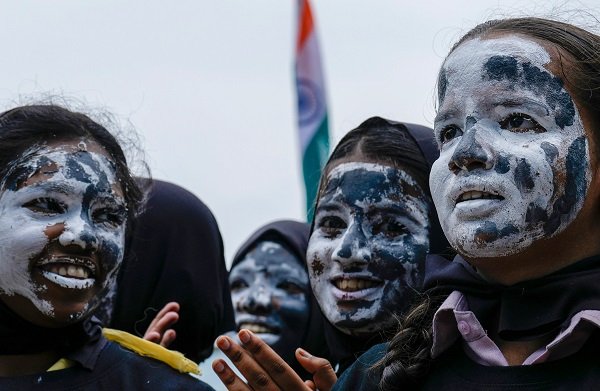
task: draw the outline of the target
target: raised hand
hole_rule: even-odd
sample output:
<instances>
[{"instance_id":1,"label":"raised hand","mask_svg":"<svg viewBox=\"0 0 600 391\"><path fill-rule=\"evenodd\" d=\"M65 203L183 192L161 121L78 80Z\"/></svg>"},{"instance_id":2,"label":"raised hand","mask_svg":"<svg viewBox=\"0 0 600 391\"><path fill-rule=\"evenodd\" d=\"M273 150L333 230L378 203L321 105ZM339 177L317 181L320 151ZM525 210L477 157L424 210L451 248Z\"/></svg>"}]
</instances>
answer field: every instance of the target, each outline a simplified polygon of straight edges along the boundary
<instances>
[{"instance_id":1,"label":"raised hand","mask_svg":"<svg viewBox=\"0 0 600 391\"><path fill-rule=\"evenodd\" d=\"M176 330L170 329L178 320L180 307L177 302L169 302L163 307L153 320L146 331L143 338L152 342L159 344L164 347L168 347L176 338Z\"/></svg>"}]
</instances>

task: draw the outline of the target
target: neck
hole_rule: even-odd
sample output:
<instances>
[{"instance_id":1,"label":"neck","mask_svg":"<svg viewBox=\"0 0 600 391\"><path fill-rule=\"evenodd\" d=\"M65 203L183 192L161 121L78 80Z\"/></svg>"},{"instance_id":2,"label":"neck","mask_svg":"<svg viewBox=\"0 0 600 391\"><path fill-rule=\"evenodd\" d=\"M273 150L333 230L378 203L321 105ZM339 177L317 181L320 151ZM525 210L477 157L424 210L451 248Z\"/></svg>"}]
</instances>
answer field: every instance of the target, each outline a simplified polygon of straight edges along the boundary
<instances>
[{"instance_id":1,"label":"neck","mask_svg":"<svg viewBox=\"0 0 600 391\"><path fill-rule=\"evenodd\" d=\"M0 355L0 377L9 377L29 375L44 372L54 364L60 357L56 351L47 351L39 353L19 355Z\"/></svg>"},{"instance_id":2,"label":"neck","mask_svg":"<svg viewBox=\"0 0 600 391\"><path fill-rule=\"evenodd\" d=\"M543 277L575 263L585 258L600 254L600 241L594 240L583 241L581 237L590 237L589 232L585 234L577 230L567 230L555 237L540 239L523 251L514 255L502 257L475 259L471 258L465 259L471 264L477 268L478 273L488 281L508 286L524 281L531 280Z\"/></svg>"}]
</instances>

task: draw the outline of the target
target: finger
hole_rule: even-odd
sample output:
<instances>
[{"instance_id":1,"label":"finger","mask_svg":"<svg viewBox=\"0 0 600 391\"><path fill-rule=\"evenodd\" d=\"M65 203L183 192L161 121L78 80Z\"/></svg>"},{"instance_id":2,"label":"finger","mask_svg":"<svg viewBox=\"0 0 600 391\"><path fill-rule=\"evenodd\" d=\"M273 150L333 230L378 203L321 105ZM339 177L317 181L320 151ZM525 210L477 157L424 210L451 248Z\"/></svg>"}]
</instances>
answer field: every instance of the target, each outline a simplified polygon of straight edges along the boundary
<instances>
[{"instance_id":1,"label":"finger","mask_svg":"<svg viewBox=\"0 0 600 391\"><path fill-rule=\"evenodd\" d=\"M178 313L180 309L179 303L175 302L169 302L159 311L152 321L149 326L149 328L153 327L158 321L164 317L166 313L173 312Z\"/></svg>"},{"instance_id":2,"label":"finger","mask_svg":"<svg viewBox=\"0 0 600 391\"><path fill-rule=\"evenodd\" d=\"M299 348L296 351L296 358L305 370L312 374L314 383L315 383L317 389L321 391L328 391L332 389L337 380L337 376L329 361L323 358L313 356L303 349Z\"/></svg>"},{"instance_id":3,"label":"finger","mask_svg":"<svg viewBox=\"0 0 600 391\"><path fill-rule=\"evenodd\" d=\"M160 343L161 346L168 348L171 344L176 338L176 331L171 329L165 332Z\"/></svg>"},{"instance_id":4,"label":"finger","mask_svg":"<svg viewBox=\"0 0 600 391\"><path fill-rule=\"evenodd\" d=\"M248 330L243 329L237 334L245 350L252 356L255 361L259 362L262 367L273 381L283 390L306 390L306 386L301 378L295 372L277 353L258 337ZM247 375L242 372L245 377Z\"/></svg>"},{"instance_id":5,"label":"finger","mask_svg":"<svg viewBox=\"0 0 600 391\"><path fill-rule=\"evenodd\" d=\"M212 366L213 370L217 375L221 381L227 388L230 391L244 391L251 390L251 388L235 374L233 370L227 365L225 361L221 359L216 359L218 360L213 361Z\"/></svg>"},{"instance_id":6,"label":"finger","mask_svg":"<svg viewBox=\"0 0 600 391\"><path fill-rule=\"evenodd\" d=\"M239 371L246 379L249 385L252 389L259 390L279 391L280 389L270 376L252 356L250 353L243 348L232 339L226 336L221 336L217 338L216 344L231 361Z\"/></svg>"},{"instance_id":7,"label":"finger","mask_svg":"<svg viewBox=\"0 0 600 391\"><path fill-rule=\"evenodd\" d=\"M150 342L159 343L160 339L161 341L161 337L160 333L153 331L147 331L145 335L144 334L144 339L150 341Z\"/></svg>"},{"instance_id":8,"label":"finger","mask_svg":"<svg viewBox=\"0 0 600 391\"><path fill-rule=\"evenodd\" d=\"M305 380L304 382L307 387L311 390L313 391L317 391L317 388L315 384L312 380Z\"/></svg>"}]
</instances>

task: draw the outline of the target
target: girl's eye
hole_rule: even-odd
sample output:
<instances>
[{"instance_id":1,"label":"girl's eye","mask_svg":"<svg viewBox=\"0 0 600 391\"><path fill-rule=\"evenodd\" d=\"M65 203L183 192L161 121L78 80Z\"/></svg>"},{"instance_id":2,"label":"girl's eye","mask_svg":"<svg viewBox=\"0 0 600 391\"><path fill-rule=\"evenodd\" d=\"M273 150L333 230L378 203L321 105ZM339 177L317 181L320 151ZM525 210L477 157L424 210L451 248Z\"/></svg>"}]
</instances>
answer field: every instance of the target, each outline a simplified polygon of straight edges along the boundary
<instances>
[{"instance_id":1,"label":"girl's eye","mask_svg":"<svg viewBox=\"0 0 600 391\"><path fill-rule=\"evenodd\" d=\"M26 203L22 206L34 212L47 215L53 215L65 213L67 209L66 205L59 201L52 198L41 197L43 198L37 198Z\"/></svg>"},{"instance_id":2,"label":"girl's eye","mask_svg":"<svg viewBox=\"0 0 600 391\"><path fill-rule=\"evenodd\" d=\"M404 225L393 219L385 219L379 223L375 224L372 231L374 235L382 234L389 238L393 238L409 233L408 229Z\"/></svg>"},{"instance_id":3,"label":"girl's eye","mask_svg":"<svg viewBox=\"0 0 600 391\"><path fill-rule=\"evenodd\" d=\"M240 279L235 279L237 280L233 280L230 284L230 289L233 293L233 291L237 291L248 287L248 285L245 281Z\"/></svg>"},{"instance_id":4,"label":"girl's eye","mask_svg":"<svg viewBox=\"0 0 600 391\"><path fill-rule=\"evenodd\" d=\"M126 212L122 209L117 209L106 207L98 209L92 213L92 218L95 223L112 227L119 227L125 222L126 218Z\"/></svg>"},{"instance_id":5,"label":"girl's eye","mask_svg":"<svg viewBox=\"0 0 600 391\"><path fill-rule=\"evenodd\" d=\"M449 125L445 127L440 131L440 133L439 138L441 143L443 144L448 142L452 140L457 137L462 136L463 133L461 129L455 125Z\"/></svg>"},{"instance_id":6,"label":"girl's eye","mask_svg":"<svg viewBox=\"0 0 600 391\"><path fill-rule=\"evenodd\" d=\"M502 129L508 130L512 132L521 133L528 132L532 131L536 133L542 133L546 131L541 125L530 116L526 114L520 113L513 113L508 116L499 122Z\"/></svg>"},{"instance_id":7,"label":"girl's eye","mask_svg":"<svg viewBox=\"0 0 600 391\"><path fill-rule=\"evenodd\" d=\"M343 230L347 228L346 223L340 217L334 216L328 216L321 219L319 224L319 228L325 232L329 236L336 236L340 234Z\"/></svg>"},{"instance_id":8,"label":"girl's eye","mask_svg":"<svg viewBox=\"0 0 600 391\"><path fill-rule=\"evenodd\" d=\"M287 293L292 294L303 294L304 290L300 286L293 282L289 281L285 281L280 283L277 285L277 288L285 290Z\"/></svg>"}]
</instances>

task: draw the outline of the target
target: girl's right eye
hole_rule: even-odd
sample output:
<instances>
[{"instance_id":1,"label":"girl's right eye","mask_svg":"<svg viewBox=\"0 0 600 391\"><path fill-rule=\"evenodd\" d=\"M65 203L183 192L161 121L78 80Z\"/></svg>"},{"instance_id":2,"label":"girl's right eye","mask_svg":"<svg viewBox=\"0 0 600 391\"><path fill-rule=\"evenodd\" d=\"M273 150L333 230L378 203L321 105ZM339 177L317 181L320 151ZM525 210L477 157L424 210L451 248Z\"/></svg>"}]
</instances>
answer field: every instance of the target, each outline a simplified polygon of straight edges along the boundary
<instances>
[{"instance_id":1,"label":"girl's right eye","mask_svg":"<svg viewBox=\"0 0 600 391\"><path fill-rule=\"evenodd\" d=\"M43 197L41 198L37 198L26 203L22 206L34 212L43 214L48 215L53 215L65 213L68 210L65 204L57 200L50 198Z\"/></svg>"},{"instance_id":2,"label":"girl's right eye","mask_svg":"<svg viewBox=\"0 0 600 391\"><path fill-rule=\"evenodd\" d=\"M448 125L443 128L440 132L439 138L441 143L443 144L448 142L457 137L462 136L463 132L462 131L458 126L454 125Z\"/></svg>"},{"instance_id":3,"label":"girl's right eye","mask_svg":"<svg viewBox=\"0 0 600 391\"><path fill-rule=\"evenodd\" d=\"M240 290L248 287L248 285L245 281L240 279L236 279L230 283L230 290L233 291Z\"/></svg>"},{"instance_id":4,"label":"girl's right eye","mask_svg":"<svg viewBox=\"0 0 600 391\"><path fill-rule=\"evenodd\" d=\"M329 216L322 218L319 224L319 228L325 232L329 236L336 236L343 230L347 227L346 223L340 217L334 216Z\"/></svg>"}]
</instances>

